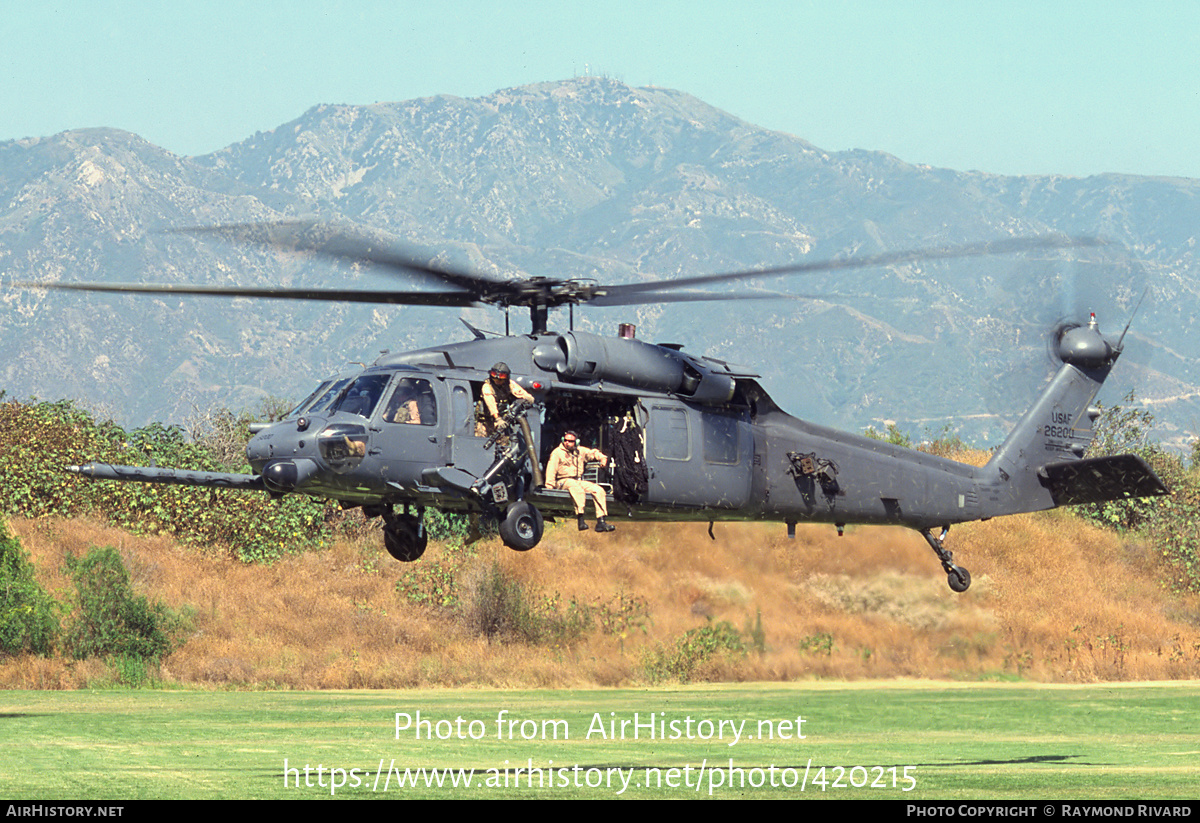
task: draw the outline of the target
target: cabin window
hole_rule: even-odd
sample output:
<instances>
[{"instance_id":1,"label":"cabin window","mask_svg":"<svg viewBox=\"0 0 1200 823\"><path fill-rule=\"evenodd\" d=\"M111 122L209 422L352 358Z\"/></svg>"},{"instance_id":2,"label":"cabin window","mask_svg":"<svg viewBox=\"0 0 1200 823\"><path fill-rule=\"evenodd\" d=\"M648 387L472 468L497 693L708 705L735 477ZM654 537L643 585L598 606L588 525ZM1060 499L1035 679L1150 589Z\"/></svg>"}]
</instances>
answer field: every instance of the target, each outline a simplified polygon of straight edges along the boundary
<instances>
[{"instance_id":1,"label":"cabin window","mask_svg":"<svg viewBox=\"0 0 1200 823\"><path fill-rule=\"evenodd\" d=\"M473 417L474 405L471 398L471 391L463 385L453 385L451 398L454 430L461 433L471 433L473 429Z\"/></svg>"},{"instance_id":2,"label":"cabin window","mask_svg":"<svg viewBox=\"0 0 1200 823\"><path fill-rule=\"evenodd\" d=\"M286 414L283 419L289 419L297 416L319 397L322 396L324 391L331 385L332 381L327 380L322 383L307 397Z\"/></svg>"},{"instance_id":3,"label":"cabin window","mask_svg":"<svg viewBox=\"0 0 1200 823\"><path fill-rule=\"evenodd\" d=\"M682 409L654 406L651 411L650 436L654 455L659 458L670 460L688 460L690 456L690 447L686 411Z\"/></svg>"},{"instance_id":4,"label":"cabin window","mask_svg":"<svg viewBox=\"0 0 1200 823\"><path fill-rule=\"evenodd\" d=\"M704 458L707 463L732 465L738 463L738 418L712 412L702 413L704 446Z\"/></svg>"}]
</instances>

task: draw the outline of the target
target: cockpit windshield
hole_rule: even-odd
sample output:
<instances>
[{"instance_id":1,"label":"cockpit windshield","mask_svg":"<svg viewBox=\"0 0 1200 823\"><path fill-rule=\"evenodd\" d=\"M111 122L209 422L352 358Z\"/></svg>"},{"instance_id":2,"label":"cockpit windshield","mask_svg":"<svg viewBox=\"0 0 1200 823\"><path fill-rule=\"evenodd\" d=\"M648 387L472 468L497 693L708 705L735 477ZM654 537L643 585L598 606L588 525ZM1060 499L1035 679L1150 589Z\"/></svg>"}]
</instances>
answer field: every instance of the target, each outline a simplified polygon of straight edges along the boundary
<instances>
[{"instance_id":1,"label":"cockpit windshield","mask_svg":"<svg viewBox=\"0 0 1200 823\"><path fill-rule=\"evenodd\" d=\"M313 414L323 411L340 392L350 383L352 378L347 377L323 383L314 394L316 398L306 408L303 403L297 407L296 413L304 413Z\"/></svg>"},{"instance_id":2,"label":"cockpit windshield","mask_svg":"<svg viewBox=\"0 0 1200 823\"><path fill-rule=\"evenodd\" d=\"M288 412L283 419L290 419L298 416L308 408L308 406L334 381L326 380L319 385L312 393Z\"/></svg>"},{"instance_id":3,"label":"cockpit windshield","mask_svg":"<svg viewBox=\"0 0 1200 823\"><path fill-rule=\"evenodd\" d=\"M383 393L391 377L391 374L366 374L358 377L347 387L331 410L333 412L349 412L366 418L370 418Z\"/></svg>"}]
</instances>

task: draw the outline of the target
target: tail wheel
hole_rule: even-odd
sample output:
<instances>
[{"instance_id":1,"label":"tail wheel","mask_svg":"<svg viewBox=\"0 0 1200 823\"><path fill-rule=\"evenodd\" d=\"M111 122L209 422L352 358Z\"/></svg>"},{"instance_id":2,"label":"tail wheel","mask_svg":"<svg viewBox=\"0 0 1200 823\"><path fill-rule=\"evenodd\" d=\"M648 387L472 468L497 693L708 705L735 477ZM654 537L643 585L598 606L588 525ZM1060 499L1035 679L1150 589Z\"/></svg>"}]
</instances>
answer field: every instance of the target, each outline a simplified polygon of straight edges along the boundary
<instances>
[{"instance_id":1,"label":"tail wheel","mask_svg":"<svg viewBox=\"0 0 1200 823\"><path fill-rule=\"evenodd\" d=\"M956 593L963 593L970 587L971 577L968 571L953 562L953 553L945 549L944 542L950 527L947 525L942 528L941 536L935 538L928 528L920 530L922 535L936 554L942 565L943 570L947 573L948 586Z\"/></svg>"},{"instance_id":2,"label":"tail wheel","mask_svg":"<svg viewBox=\"0 0 1200 823\"><path fill-rule=\"evenodd\" d=\"M525 501L520 501L510 506L504 519L499 525L499 531L503 544L516 551L527 551L535 547L541 539L544 529L543 517L538 509Z\"/></svg>"},{"instance_id":3,"label":"tail wheel","mask_svg":"<svg viewBox=\"0 0 1200 823\"><path fill-rule=\"evenodd\" d=\"M964 568L955 566L953 570L949 571L947 577L949 586L954 592L959 593L965 592L969 587L971 583L971 577L969 572Z\"/></svg>"},{"instance_id":4,"label":"tail wheel","mask_svg":"<svg viewBox=\"0 0 1200 823\"><path fill-rule=\"evenodd\" d=\"M399 515L386 522L384 528L384 540L385 548L392 557L401 562L411 562L420 558L426 549L428 537L422 520L412 515Z\"/></svg>"}]
</instances>

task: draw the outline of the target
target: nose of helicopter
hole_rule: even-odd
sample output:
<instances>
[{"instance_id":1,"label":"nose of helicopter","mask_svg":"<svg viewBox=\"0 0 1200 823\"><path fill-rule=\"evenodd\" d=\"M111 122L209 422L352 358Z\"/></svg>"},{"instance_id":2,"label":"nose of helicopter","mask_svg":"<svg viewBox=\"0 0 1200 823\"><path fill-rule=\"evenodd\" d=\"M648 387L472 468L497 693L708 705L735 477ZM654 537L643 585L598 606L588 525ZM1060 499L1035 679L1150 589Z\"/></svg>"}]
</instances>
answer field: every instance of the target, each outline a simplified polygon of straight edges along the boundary
<instances>
[{"instance_id":1,"label":"nose of helicopter","mask_svg":"<svg viewBox=\"0 0 1200 823\"><path fill-rule=\"evenodd\" d=\"M266 478L268 466L316 456L314 445L315 440L313 423L320 427L321 421L299 418L261 427L248 442L246 448L247 459L252 468ZM276 469L275 473L284 472L284 469ZM297 481L302 481L303 477L297 476ZM286 478L280 475L281 480Z\"/></svg>"},{"instance_id":2,"label":"nose of helicopter","mask_svg":"<svg viewBox=\"0 0 1200 823\"><path fill-rule=\"evenodd\" d=\"M296 491L330 477L351 474L366 458L369 437L365 425L348 421L330 422L323 418L306 418L302 417L272 425L262 430L249 441L246 448L247 459L256 473L260 474L269 490L280 494Z\"/></svg>"},{"instance_id":3,"label":"nose of helicopter","mask_svg":"<svg viewBox=\"0 0 1200 823\"><path fill-rule=\"evenodd\" d=\"M282 459L273 461L266 465L261 473L265 484L269 489L276 492L285 493L293 491L316 473L319 468L314 461L307 459Z\"/></svg>"},{"instance_id":4,"label":"nose of helicopter","mask_svg":"<svg viewBox=\"0 0 1200 823\"><path fill-rule=\"evenodd\" d=\"M276 456L291 455L292 449L282 449L282 441L281 432L275 431L275 427L270 427L255 434L248 442L246 448L247 460L255 471L261 472L267 463Z\"/></svg>"}]
</instances>

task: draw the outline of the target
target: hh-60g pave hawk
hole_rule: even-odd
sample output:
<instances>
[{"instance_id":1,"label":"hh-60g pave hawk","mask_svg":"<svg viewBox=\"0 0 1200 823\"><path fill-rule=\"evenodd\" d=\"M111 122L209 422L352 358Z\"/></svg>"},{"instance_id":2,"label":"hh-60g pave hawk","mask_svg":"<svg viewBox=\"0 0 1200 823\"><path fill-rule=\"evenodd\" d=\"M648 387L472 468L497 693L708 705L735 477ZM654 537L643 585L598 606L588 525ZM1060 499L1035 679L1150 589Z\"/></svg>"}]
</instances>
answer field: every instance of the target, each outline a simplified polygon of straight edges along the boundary
<instances>
[{"instance_id":1,"label":"hh-60g pave hawk","mask_svg":"<svg viewBox=\"0 0 1200 823\"><path fill-rule=\"evenodd\" d=\"M539 468L568 430L616 457L602 481L616 507L635 520L710 521L723 520L784 522L791 537L798 522L845 524L899 524L920 532L938 557L954 592L966 591L971 578L943 545L951 524L1062 506L1168 493L1161 481L1138 455L1084 458L1099 410L1091 403L1122 351L1123 338L1105 338L1095 321L1061 325L1052 333L1051 350L1059 365L1053 379L984 466L975 467L802 421L780 410L750 370L622 334L616 337L546 328L550 308L763 298L763 291L721 292L696 288L762 277L1095 244L1085 238L1033 237L716 275L608 286L586 280L537 277L502 280L418 259L352 232L321 223L289 222L181 230L381 266L435 284L442 291L373 291L20 282L21 287L152 294L207 295L460 307L484 304L529 308L530 334L489 336L471 326L474 340L383 356L364 369L325 381L281 422L257 425L246 450L254 475L89 463L69 469L90 478L305 494L330 499L384 519L385 548L400 561L415 561L426 550L425 507L496 518L503 543L519 551L532 549L542 537L544 517L570 516L574 509L567 492L543 487ZM535 403L512 403L501 428L490 433L476 427L476 407L490 367L499 360L511 365L512 379L529 392Z\"/></svg>"}]
</instances>

